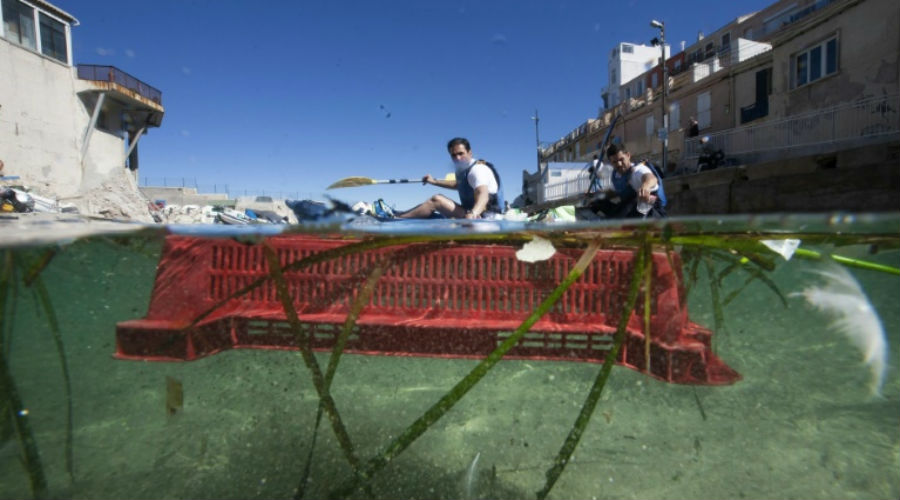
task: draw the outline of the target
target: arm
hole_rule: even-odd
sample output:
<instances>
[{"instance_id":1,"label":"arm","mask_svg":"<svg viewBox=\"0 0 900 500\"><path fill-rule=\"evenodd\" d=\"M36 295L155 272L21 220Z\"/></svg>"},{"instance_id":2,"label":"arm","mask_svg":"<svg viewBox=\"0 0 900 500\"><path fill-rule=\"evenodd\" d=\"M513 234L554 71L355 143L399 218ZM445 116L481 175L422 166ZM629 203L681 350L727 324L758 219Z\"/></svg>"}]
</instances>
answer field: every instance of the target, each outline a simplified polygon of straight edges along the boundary
<instances>
[{"instance_id":1,"label":"arm","mask_svg":"<svg viewBox=\"0 0 900 500\"><path fill-rule=\"evenodd\" d=\"M486 209L490 197L488 187L489 186L483 185L476 188L474 192L475 203L471 211L466 212L466 219L475 219L480 218L482 214Z\"/></svg>"},{"instance_id":2,"label":"arm","mask_svg":"<svg viewBox=\"0 0 900 500\"><path fill-rule=\"evenodd\" d=\"M422 184L430 184L447 189L451 189L455 190L457 186L457 181L455 180L436 179L429 174L426 174L422 179Z\"/></svg>"},{"instance_id":3,"label":"arm","mask_svg":"<svg viewBox=\"0 0 900 500\"><path fill-rule=\"evenodd\" d=\"M658 182L656 176L652 173L645 173L641 178L642 184L637 197L646 201L652 201L651 198L652 193L658 189Z\"/></svg>"}]
</instances>

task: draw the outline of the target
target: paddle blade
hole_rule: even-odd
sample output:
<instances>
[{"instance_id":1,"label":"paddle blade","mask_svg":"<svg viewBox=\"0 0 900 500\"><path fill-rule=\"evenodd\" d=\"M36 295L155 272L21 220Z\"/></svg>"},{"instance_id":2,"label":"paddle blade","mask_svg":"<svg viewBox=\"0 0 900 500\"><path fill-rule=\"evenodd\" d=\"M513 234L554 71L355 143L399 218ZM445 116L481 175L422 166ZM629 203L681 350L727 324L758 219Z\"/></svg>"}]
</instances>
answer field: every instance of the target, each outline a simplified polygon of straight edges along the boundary
<instances>
[{"instance_id":1,"label":"paddle blade","mask_svg":"<svg viewBox=\"0 0 900 500\"><path fill-rule=\"evenodd\" d=\"M337 181L326 188L330 189L352 187L365 186L375 184L377 183L375 179L373 179L366 177L349 177Z\"/></svg>"}]
</instances>

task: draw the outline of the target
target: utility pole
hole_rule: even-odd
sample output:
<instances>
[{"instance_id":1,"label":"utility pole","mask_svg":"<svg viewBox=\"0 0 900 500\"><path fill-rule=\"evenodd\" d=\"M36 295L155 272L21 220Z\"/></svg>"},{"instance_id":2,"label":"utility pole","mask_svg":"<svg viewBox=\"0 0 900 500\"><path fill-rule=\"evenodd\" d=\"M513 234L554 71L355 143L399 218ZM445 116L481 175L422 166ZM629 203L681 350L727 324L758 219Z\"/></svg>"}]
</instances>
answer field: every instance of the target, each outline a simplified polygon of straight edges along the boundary
<instances>
[{"instance_id":1,"label":"utility pole","mask_svg":"<svg viewBox=\"0 0 900 500\"><path fill-rule=\"evenodd\" d=\"M662 96L661 100L662 108L662 129L660 135L662 142L662 175L666 175L667 171L668 127L668 111L666 101L668 90L668 74L666 62L665 37L665 26L664 22L652 20L650 26L659 29L659 43L661 50L661 55L660 59L662 78Z\"/></svg>"},{"instance_id":2,"label":"utility pole","mask_svg":"<svg viewBox=\"0 0 900 500\"><path fill-rule=\"evenodd\" d=\"M541 148L539 136L539 129L538 125L539 123L539 119L538 110L536 109L533 117L531 117L535 124L536 147L537 161L538 171L540 171L541 157Z\"/></svg>"}]
</instances>

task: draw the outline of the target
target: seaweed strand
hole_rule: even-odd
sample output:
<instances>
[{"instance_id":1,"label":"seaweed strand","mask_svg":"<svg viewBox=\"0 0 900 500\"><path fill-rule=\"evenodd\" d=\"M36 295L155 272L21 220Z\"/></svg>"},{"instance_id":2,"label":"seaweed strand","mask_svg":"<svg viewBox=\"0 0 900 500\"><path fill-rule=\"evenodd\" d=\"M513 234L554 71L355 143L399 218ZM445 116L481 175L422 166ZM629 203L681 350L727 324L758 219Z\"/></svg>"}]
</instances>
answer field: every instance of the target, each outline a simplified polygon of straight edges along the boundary
<instances>
[{"instance_id":1,"label":"seaweed strand","mask_svg":"<svg viewBox=\"0 0 900 500\"><path fill-rule=\"evenodd\" d=\"M70 481L74 481L73 434L73 406L70 373L64 345L57 318L48 293L39 275L33 275L32 283L47 318L58 355L65 387L66 403L66 427L65 452L66 468Z\"/></svg>"},{"instance_id":2,"label":"seaweed strand","mask_svg":"<svg viewBox=\"0 0 900 500\"><path fill-rule=\"evenodd\" d=\"M341 419L335 403L325 384L325 380L317 361L310 348L296 312L283 275L283 271L276 254L269 245L263 245L264 252L268 261L270 274L276 286L278 297L282 304L288 320L297 339L303 359L311 373L313 382L319 396L321 403L324 407L339 443L349 463L358 474L360 463L359 459L355 454L351 440Z\"/></svg>"},{"instance_id":3,"label":"seaweed strand","mask_svg":"<svg viewBox=\"0 0 900 500\"><path fill-rule=\"evenodd\" d=\"M719 283L717 282L713 263L711 258L707 256L702 256L706 267L710 285L711 300L714 308L714 331L721 331L724 324L724 315L721 302L719 296Z\"/></svg>"},{"instance_id":4,"label":"seaweed strand","mask_svg":"<svg viewBox=\"0 0 900 500\"><path fill-rule=\"evenodd\" d=\"M347 496L357 489L363 480L366 480L383 468L395 457L408 447L432 425L450 410L461 398L485 376L488 372L511 348L515 346L537 321L552 308L562 295L581 275L594 258L601 245L601 239L597 238L589 243L586 249L565 278L513 333L422 415L405 430L378 455L368 461L361 475L357 475L347 484L329 493L330 498L338 498Z\"/></svg>"},{"instance_id":5,"label":"seaweed strand","mask_svg":"<svg viewBox=\"0 0 900 500\"><path fill-rule=\"evenodd\" d=\"M369 301L374 291L375 286L383 274L387 263L383 260L379 260L370 273L353 303L333 349L324 377L325 391L329 391L341 355L347 340L363 308ZM315 423L309 451L300 482L297 488L294 498L298 500L303 498L308 484L309 474L324 405L321 399L317 411Z\"/></svg>"},{"instance_id":6,"label":"seaweed strand","mask_svg":"<svg viewBox=\"0 0 900 500\"><path fill-rule=\"evenodd\" d=\"M554 465L546 472L546 481L544 487L536 493L538 499L542 500L547 496L567 465L590 420L626 336L627 325L636 303L640 288L642 276L646 271L646 262L649 257L649 241L645 239L645 244L639 248L635 257L632 278L626 302L623 306L623 312L620 317L612 348L606 354L604 361L578 416L564 443L554 461Z\"/></svg>"},{"instance_id":7,"label":"seaweed strand","mask_svg":"<svg viewBox=\"0 0 900 500\"><path fill-rule=\"evenodd\" d=\"M0 387L3 391L2 397L6 399L7 407L10 413L0 416L0 418L12 418L23 455L23 460L29 479L33 498L46 498L48 493L47 488L47 482L36 441L23 403L7 363L7 358L4 346L0 344ZM13 259L10 251L4 251L2 273L0 273L0 290L6 290L10 283L10 277L13 271ZM6 293L0 292L0 324L3 319L2 315L6 305Z\"/></svg>"}]
</instances>

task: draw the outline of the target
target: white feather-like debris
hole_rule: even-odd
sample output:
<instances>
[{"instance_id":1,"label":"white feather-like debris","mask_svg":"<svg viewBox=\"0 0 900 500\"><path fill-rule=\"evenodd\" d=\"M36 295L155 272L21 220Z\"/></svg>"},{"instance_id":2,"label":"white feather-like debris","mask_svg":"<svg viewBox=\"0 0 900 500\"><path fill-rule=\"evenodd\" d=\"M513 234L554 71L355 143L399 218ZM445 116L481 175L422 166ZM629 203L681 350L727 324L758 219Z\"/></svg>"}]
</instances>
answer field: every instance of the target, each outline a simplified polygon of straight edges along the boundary
<instances>
[{"instance_id":1,"label":"white feather-like debris","mask_svg":"<svg viewBox=\"0 0 900 500\"><path fill-rule=\"evenodd\" d=\"M520 249L516 253L517 259L522 261L531 263L546 260L550 258L555 254L556 250L551 242L538 236L534 236L532 240L528 242Z\"/></svg>"},{"instance_id":2,"label":"white feather-like debris","mask_svg":"<svg viewBox=\"0 0 900 500\"><path fill-rule=\"evenodd\" d=\"M877 314L859 284L847 270L835 264L828 269L811 271L826 278L826 285L819 287L811 286L790 295L804 297L809 304L832 318L831 327L845 335L864 354L864 361L870 368L872 379L870 385L871 394L880 396L887 366L888 349L883 327Z\"/></svg>"}]
</instances>

